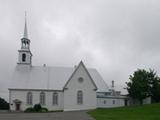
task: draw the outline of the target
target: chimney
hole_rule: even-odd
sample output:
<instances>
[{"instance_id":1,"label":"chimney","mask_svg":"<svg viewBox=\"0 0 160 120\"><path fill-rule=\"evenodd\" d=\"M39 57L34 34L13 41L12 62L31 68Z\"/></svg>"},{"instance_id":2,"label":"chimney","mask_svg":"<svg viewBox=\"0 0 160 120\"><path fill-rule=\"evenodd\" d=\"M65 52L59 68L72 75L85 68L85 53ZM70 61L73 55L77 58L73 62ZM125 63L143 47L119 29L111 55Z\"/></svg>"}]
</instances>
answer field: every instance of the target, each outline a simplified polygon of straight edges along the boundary
<instances>
[{"instance_id":1,"label":"chimney","mask_svg":"<svg viewBox=\"0 0 160 120\"><path fill-rule=\"evenodd\" d=\"M112 88L114 88L114 80L112 80Z\"/></svg>"},{"instance_id":2,"label":"chimney","mask_svg":"<svg viewBox=\"0 0 160 120\"><path fill-rule=\"evenodd\" d=\"M46 67L46 64L43 64L43 67Z\"/></svg>"}]
</instances>

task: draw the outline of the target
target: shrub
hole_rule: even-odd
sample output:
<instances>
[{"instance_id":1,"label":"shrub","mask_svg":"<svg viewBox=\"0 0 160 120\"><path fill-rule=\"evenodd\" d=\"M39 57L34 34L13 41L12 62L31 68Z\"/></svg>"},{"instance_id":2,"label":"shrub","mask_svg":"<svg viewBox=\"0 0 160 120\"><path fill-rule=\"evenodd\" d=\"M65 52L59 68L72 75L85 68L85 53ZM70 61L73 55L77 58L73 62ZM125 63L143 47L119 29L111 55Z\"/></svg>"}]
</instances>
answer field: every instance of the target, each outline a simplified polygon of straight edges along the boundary
<instances>
[{"instance_id":1,"label":"shrub","mask_svg":"<svg viewBox=\"0 0 160 120\"><path fill-rule=\"evenodd\" d=\"M35 111L32 107L30 107L28 108L23 112L34 112Z\"/></svg>"},{"instance_id":2,"label":"shrub","mask_svg":"<svg viewBox=\"0 0 160 120\"><path fill-rule=\"evenodd\" d=\"M48 112L48 109L47 108L43 108L42 107L41 112Z\"/></svg>"},{"instance_id":3,"label":"shrub","mask_svg":"<svg viewBox=\"0 0 160 120\"><path fill-rule=\"evenodd\" d=\"M48 112L48 109L46 108L42 108L40 104L35 104L33 108L31 107L27 108L24 112Z\"/></svg>"},{"instance_id":4,"label":"shrub","mask_svg":"<svg viewBox=\"0 0 160 120\"><path fill-rule=\"evenodd\" d=\"M34 109L36 112L40 112L42 108L40 104L36 104L34 105Z\"/></svg>"}]
</instances>

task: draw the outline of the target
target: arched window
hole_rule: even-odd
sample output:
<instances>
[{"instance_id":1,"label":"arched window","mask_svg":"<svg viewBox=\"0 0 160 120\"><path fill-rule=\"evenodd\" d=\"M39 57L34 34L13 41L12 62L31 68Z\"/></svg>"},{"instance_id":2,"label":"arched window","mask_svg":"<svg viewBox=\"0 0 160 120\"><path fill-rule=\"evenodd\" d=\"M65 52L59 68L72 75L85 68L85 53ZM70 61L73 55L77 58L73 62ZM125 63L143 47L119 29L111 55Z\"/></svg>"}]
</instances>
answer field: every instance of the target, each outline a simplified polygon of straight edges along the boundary
<instances>
[{"instance_id":1,"label":"arched window","mask_svg":"<svg viewBox=\"0 0 160 120\"><path fill-rule=\"evenodd\" d=\"M22 55L22 61L25 62L26 60L26 54L24 52Z\"/></svg>"},{"instance_id":2,"label":"arched window","mask_svg":"<svg viewBox=\"0 0 160 120\"><path fill-rule=\"evenodd\" d=\"M58 105L58 93L53 93L53 105Z\"/></svg>"},{"instance_id":3,"label":"arched window","mask_svg":"<svg viewBox=\"0 0 160 120\"><path fill-rule=\"evenodd\" d=\"M82 91L78 91L77 94L77 104L83 104L83 92Z\"/></svg>"},{"instance_id":4,"label":"arched window","mask_svg":"<svg viewBox=\"0 0 160 120\"><path fill-rule=\"evenodd\" d=\"M115 104L115 100L113 100L112 103Z\"/></svg>"},{"instance_id":5,"label":"arched window","mask_svg":"<svg viewBox=\"0 0 160 120\"><path fill-rule=\"evenodd\" d=\"M41 105L45 105L45 94L46 93L42 92L40 94L40 103Z\"/></svg>"},{"instance_id":6,"label":"arched window","mask_svg":"<svg viewBox=\"0 0 160 120\"><path fill-rule=\"evenodd\" d=\"M26 99L27 97L26 101L27 99L27 104L30 105L32 105L32 93L30 92L28 92L27 95Z\"/></svg>"}]
</instances>

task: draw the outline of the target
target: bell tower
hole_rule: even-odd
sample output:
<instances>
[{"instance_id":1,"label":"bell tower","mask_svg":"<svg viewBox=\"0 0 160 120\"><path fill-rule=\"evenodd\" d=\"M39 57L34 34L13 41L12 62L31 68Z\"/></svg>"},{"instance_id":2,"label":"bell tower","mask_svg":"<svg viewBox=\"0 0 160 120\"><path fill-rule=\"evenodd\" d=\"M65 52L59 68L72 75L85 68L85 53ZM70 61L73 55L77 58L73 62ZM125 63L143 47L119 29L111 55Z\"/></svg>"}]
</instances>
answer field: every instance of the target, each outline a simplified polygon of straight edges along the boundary
<instances>
[{"instance_id":1,"label":"bell tower","mask_svg":"<svg viewBox=\"0 0 160 120\"><path fill-rule=\"evenodd\" d=\"M19 52L18 63L16 64L26 65L30 65L31 67L32 61L32 54L30 50L30 41L28 37L27 26L27 22L26 11L25 14L25 20L24 33L23 38L21 40L21 49L17 51Z\"/></svg>"}]
</instances>

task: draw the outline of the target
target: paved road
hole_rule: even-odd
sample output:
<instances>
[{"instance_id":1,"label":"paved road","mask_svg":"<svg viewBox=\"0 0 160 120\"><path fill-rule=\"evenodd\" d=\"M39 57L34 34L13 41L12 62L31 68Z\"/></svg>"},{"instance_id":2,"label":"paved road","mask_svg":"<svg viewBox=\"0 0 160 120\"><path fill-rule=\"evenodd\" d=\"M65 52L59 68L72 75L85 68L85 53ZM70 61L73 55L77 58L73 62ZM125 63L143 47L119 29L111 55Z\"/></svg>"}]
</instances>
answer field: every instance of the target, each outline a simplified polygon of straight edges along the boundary
<instances>
[{"instance_id":1,"label":"paved road","mask_svg":"<svg viewBox=\"0 0 160 120\"><path fill-rule=\"evenodd\" d=\"M94 119L87 114L86 111L75 111L73 112L63 112L47 113L0 113L0 120L96 120Z\"/></svg>"}]
</instances>

